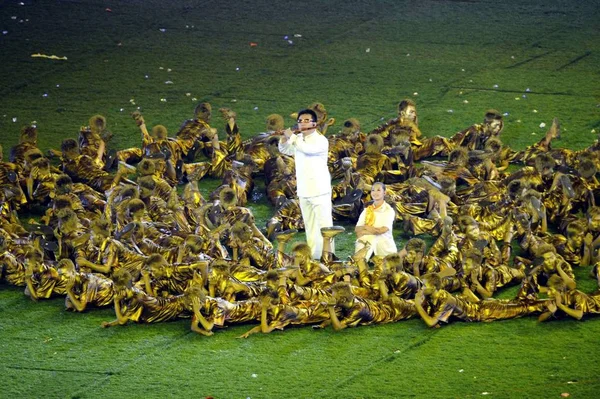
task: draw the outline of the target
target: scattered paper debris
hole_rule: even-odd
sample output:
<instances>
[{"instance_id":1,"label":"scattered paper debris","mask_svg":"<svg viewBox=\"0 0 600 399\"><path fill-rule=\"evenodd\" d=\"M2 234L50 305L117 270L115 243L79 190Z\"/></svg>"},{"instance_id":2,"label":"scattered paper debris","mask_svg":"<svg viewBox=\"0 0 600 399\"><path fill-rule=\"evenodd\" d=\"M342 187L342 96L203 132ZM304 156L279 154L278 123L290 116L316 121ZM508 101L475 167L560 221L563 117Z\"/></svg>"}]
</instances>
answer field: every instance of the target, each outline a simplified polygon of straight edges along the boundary
<instances>
[{"instance_id":1,"label":"scattered paper debris","mask_svg":"<svg viewBox=\"0 0 600 399\"><path fill-rule=\"evenodd\" d=\"M17 118L15 117L13 117L12 120L13 123L16 123L17 122Z\"/></svg>"},{"instance_id":2,"label":"scattered paper debris","mask_svg":"<svg viewBox=\"0 0 600 399\"><path fill-rule=\"evenodd\" d=\"M470 102L467 100L463 100L464 105L465 104L468 104Z\"/></svg>"},{"instance_id":3,"label":"scattered paper debris","mask_svg":"<svg viewBox=\"0 0 600 399\"><path fill-rule=\"evenodd\" d=\"M530 88L526 88L525 92L531 92Z\"/></svg>"},{"instance_id":4,"label":"scattered paper debris","mask_svg":"<svg viewBox=\"0 0 600 399\"><path fill-rule=\"evenodd\" d=\"M497 88L500 86L498 84L494 84L493 88Z\"/></svg>"},{"instance_id":5,"label":"scattered paper debris","mask_svg":"<svg viewBox=\"0 0 600 399\"><path fill-rule=\"evenodd\" d=\"M240 68L238 67L237 66L235 70L237 71L240 71Z\"/></svg>"},{"instance_id":6,"label":"scattered paper debris","mask_svg":"<svg viewBox=\"0 0 600 399\"><path fill-rule=\"evenodd\" d=\"M510 113L507 112L503 113L503 116L509 116L509 114Z\"/></svg>"},{"instance_id":7,"label":"scattered paper debris","mask_svg":"<svg viewBox=\"0 0 600 399\"><path fill-rule=\"evenodd\" d=\"M173 82L169 80L164 82L166 83L164 84L173 84Z\"/></svg>"},{"instance_id":8,"label":"scattered paper debris","mask_svg":"<svg viewBox=\"0 0 600 399\"><path fill-rule=\"evenodd\" d=\"M257 106L255 106L254 109L256 111L260 108Z\"/></svg>"},{"instance_id":9,"label":"scattered paper debris","mask_svg":"<svg viewBox=\"0 0 600 399\"><path fill-rule=\"evenodd\" d=\"M257 378L258 376L258 375L254 373L252 374L251 375L252 378Z\"/></svg>"},{"instance_id":10,"label":"scattered paper debris","mask_svg":"<svg viewBox=\"0 0 600 399\"><path fill-rule=\"evenodd\" d=\"M106 8L105 11L108 12L112 12L112 9L108 8Z\"/></svg>"},{"instance_id":11,"label":"scattered paper debris","mask_svg":"<svg viewBox=\"0 0 600 399\"><path fill-rule=\"evenodd\" d=\"M541 123L540 123L539 127L541 128L545 128L546 126L547 125L543 122Z\"/></svg>"},{"instance_id":12,"label":"scattered paper debris","mask_svg":"<svg viewBox=\"0 0 600 399\"><path fill-rule=\"evenodd\" d=\"M167 99L165 98L161 98L160 101L163 102L167 102Z\"/></svg>"},{"instance_id":13,"label":"scattered paper debris","mask_svg":"<svg viewBox=\"0 0 600 399\"><path fill-rule=\"evenodd\" d=\"M160 28L159 31L163 33L167 31L166 30L165 28Z\"/></svg>"},{"instance_id":14,"label":"scattered paper debris","mask_svg":"<svg viewBox=\"0 0 600 399\"><path fill-rule=\"evenodd\" d=\"M418 96L418 92L414 92L413 95L414 96Z\"/></svg>"},{"instance_id":15,"label":"scattered paper debris","mask_svg":"<svg viewBox=\"0 0 600 399\"><path fill-rule=\"evenodd\" d=\"M570 393L564 392L565 393L561 393L561 397L565 397L565 398L570 396Z\"/></svg>"},{"instance_id":16,"label":"scattered paper debris","mask_svg":"<svg viewBox=\"0 0 600 399\"><path fill-rule=\"evenodd\" d=\"M8 31L7 30L3 30L2 33L3 35L7 35L8 33Z\"/></svg>"},{"instance_id":17,"label":"scattered paper debris","mask_svg":"<svg viewBox=\"0 0 600 399\"><path fill-rule=\"evenodd\" d=\"M458 370L459 373L463 373L464 371L464 369L462 369Z\"/></svg>"},{"instance_id":18,"label":"scattered paper debris","mask_svg":"<svg viewBox=\"0 0 600 399\"><path fill-rule=\"evenodd\" d=\"M448 109L447 112L449 113L453 113L454 112L453 109Z\"/></svg>"},{"instance_id":19,"label":"scattered paper debris","mask_svg":"<svg viewBox=\"0 0 600 399\"><path fill-rule=\"evenodd\" d=\"M463 72L465 72L465 69L463 68L460 70Z\"/></svg>"},{"instance_id":20,"label":"scattered paper debris","mask_svg":"<svg viewBox=\"0 0 600 399\"><path fill-rule=\"evenodd\" d=\"M367 53L370 53L370 48L368 48L364 51Z\"/></svg>"},{"instance_id":21,"label":"scattered paper debris","mask_svg":"<svg viewBox=\"0 0 600 399\"><path fill-rule=\"evenodd\" d=\"M258 45L258 43L256 42L251 42L249 43L250 47L257 47Z\"/></svg>"},{"instance_id":22,"label":"scattered paper debris","mask_svg":"<svg viewBox=\"0 0 600 399\"><path fill-rule=\"evenodd\" d=\"M232 99L231 102L235 103L236 101L237 103L237 99Z\"/></svg>"},{"instance_id":23,"label":"scattered paper debris","mask_svg":"<svg viewBox=\"0 0 600 399\"><path fill-rule=\"evenodd\" d=\"M288 44L293 45L294 42L291 40L287 40Z\"/></svg>"},{"instance_id":24,"label":"scattered paper debris","mask_svg":"<svg viewBox=\"0 0 600 399\"><path fill-rule=\"evenodd\" d=\"M302 36L301 34L294 34L294 37L299 38L303 37Z\"/></svg>"},{"instance_id":25,"label":"scattered paper debris","mask_svg":"<svg viewBox=\"0 0 600 399\"><path fill-rule=\"evenodd\" d=\"M189 93L184 94L189 97L190 95L191 97L191 93L187 92Z\"/></svg>"},{"instance_id":26,"label":"scattered paper debris","mask_svg":"<svg viewBox=\"0 0 600 399\"><path fill-rule=\"evenodd\" d=\"M173 69L169 68L168 67L167 72L171 72L172 70Z\"/></svg>"},{"instance_id":27,"label":"scattered paper debris","mask_svg":"<svg viewBox=\"0 0 600 399\"><path fill-rule=\"evenodd\" d=\"M538 113L537 109L535 109L531 112L535 113Z\"/></svg>"},{"instance_id":28,"label":"scattered paper debris","mask_svg":"<svg viewBox=\"0 0 600 399\"><path fill-rule=\"evenodd\" d=\"M409 57L410 55L410 53L407 53L406 56Z\"/></svg>"},{"instance_id":29,"label":"scattered paper debris","mask_svg":"<svg viewBox=\"0 0 600 399\"><path fill-rule=\"evenodd\" d=\"M481 395L490 395L490 393L488 392L482 392Z\"/></svg>"},{"instance_id":30,"label":"scattered paper debris","mask_svg":"<svg viewBox=\"0 0 600 399\"><path fill-rule=\"evenodd\" d=\"M42 97L46 98L47 96L48 98L48 93L43 93Z\"/></svg>"}]
</instances>

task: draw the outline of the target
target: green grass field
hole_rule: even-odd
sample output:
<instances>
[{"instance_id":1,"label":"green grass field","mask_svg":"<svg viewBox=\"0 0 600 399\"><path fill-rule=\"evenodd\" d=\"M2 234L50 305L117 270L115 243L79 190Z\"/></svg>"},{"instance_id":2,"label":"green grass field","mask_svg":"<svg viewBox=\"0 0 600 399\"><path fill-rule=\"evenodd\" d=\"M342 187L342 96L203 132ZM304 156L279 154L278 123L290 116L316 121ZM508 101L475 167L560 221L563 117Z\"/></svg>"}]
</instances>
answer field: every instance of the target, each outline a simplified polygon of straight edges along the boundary
<instances>
[{"instance_id":1,"label":"green grass field","mask_svg":"<svg viewBox=\"0 0 600 399\"><path fill-rule=\"evenodd\" d=\"M332 0L313 4L289 1L175 1L25 0L0 2L0 129L5 158L24 123L38 122L41 149L58 148L63 138L74 137L92 114L104 114L115 137L112 146L118 149L140 145L139 132L129 114L140 106L148 125L164 124L172 135L200 101L210 101L214 108L229 107L236 111L244 138L263 131L267 114L286 115L319 100L336 119L335 132L346 118L357 117L366 132L394 115L398 101L407 97L416 100L423 134L448 136L482 119L485 110L492 107L506 113L503 141L518 150L541 139L554 116L561 120L563 137L555 146L580 149L594 142L600 129L600 7L596 1L539 0L391 1ZM228 327L209 338L190 333L188 321L101 329L100 322L114 318L112 309L75 314L65 312L62 298L33 304L17 287L0 285L0 367L3 381L0 398L76 397L353 398L457 398L489 396L499 398L558 398L565 392L573 398L596 398L600 389L600 318L554 321L541 325L533 318L490 323L455 323L431 331L419 320L333 332L299 328L241 339L235 339L252 326ZM261 224L272 213L263 196L251 206ZM338 242L338 253L346 257L352 250L353 234L346 234ZM579 288L589 293L595 289L585 270L577 270ZM37 53L68 58L64 61L30 57ZM201 182L202 192L209 192L218 182ZM407 239L396 232L398 244ZM515 289L501 293L508 298ZM221 128L216 116L212 125Z\"/></svg>"}]
</instances>

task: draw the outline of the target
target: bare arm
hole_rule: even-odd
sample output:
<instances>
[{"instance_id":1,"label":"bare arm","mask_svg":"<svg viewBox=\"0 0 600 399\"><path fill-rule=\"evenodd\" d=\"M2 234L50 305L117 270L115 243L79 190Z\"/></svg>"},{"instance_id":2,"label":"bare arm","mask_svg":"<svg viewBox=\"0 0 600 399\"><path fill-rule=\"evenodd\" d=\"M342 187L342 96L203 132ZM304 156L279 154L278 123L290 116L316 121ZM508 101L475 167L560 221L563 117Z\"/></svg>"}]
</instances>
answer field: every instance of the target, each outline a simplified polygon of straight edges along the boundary
<instances>
[{"instance_id":1,"label":"bare arm","mask_svg":"<svg viewBox=\"0 0 600 399\"><path fill-rule=\"evenodd\" d=\"M328 309L330 316L331 324L332 322L332 327L337 331L344 329L347 327L345 324L340 322L335 312L335 306L333 305L328 305Z\"/></svg>"},{"instance_id":2,"label":"bare arm","mask_svg":"<svg viewBox=\"0 0 600 399\"><path fill-rule=\"evenodd\" d=\"M112 268L108 265L99 265L92 262L83 257L79 257L76 259L76 263L80 268L83 267L87 267L97 272L103 273L104 274L108 274Z\"/></svg>"},{"instance_id":3,"label":"bare arm","mask_svg":"<svg viewBox=\"0 0 600 399\"><path fill-rule=\"evenodd\" d=\"M426 312L422 306L422 303L424 299L424 295L422 290L416 293L415 300L415 307L420 316L426 324L430 327L434 327L438 326L438 320L432 317Z\"/></svg>"},{"instance_id":4,"label":"bare arm","mask_svg":"<svg viewBox=\"0 0 600 399\"><path fill-rule=\"evenodd\" d=\"M66 289L66 293L68 297L71 302L75 307L75 308L78 312L82 312L85 310L87 303L86 296L82 294L82 300L78 300L74 294L73 291L73 281L68 281Z\"/></svg>"}]
</instances>

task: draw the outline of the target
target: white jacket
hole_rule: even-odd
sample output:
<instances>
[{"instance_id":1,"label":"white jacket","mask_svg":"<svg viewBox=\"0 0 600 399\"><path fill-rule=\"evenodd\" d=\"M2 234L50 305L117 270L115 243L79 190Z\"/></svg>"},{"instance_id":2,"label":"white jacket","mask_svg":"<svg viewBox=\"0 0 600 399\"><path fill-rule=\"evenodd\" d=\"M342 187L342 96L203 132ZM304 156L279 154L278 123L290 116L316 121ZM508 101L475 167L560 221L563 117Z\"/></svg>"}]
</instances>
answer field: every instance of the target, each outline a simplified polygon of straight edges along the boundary
<instances>
[{"instance_id":1,"label":"white jacket","mask_svg":"<svg viewBox=\"0 0 600 399\"><path fill-rule=\"evenodd\" d=\"M280 140L279 147L280 152L286 155L294 156L295 162L297 185L297 193L298 197L312 197L321 195L331 193L331 179L327 163L329 142L325 137L316 131L305 137L301 134L293 135L284 143Z\"/></svg>"}]
</instances>

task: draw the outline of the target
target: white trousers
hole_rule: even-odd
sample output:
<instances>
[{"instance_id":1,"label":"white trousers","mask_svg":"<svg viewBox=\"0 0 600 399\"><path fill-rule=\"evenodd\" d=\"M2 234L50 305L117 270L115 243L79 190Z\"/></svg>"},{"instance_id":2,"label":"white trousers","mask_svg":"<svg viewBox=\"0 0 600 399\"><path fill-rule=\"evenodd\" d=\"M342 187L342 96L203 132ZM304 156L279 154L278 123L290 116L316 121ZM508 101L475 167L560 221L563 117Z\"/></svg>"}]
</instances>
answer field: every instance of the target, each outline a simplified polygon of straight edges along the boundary
<instances>
[{"instance_id":1,"label":"white trousers","mask_svg":"<svg viewBox=\"0 0 600 399\"><path fill-rule=\"evenodd\" d=\"M364 245L361 241L370 243L370 248L365 257L366 260L370 259L372 255L385 257L390 254L397 252L397 248L393 239L383 235L362 235L355 243L355 253L364 247Z\"/></svg>"},{"instance_id":2,"label":"white trousers","mask_svg":"<svg viewBox=\"0 0 600 399\"><path fill-rule=\"evenodd\" d=\"M300 207L305 226L306 237L306 241L311 250L313 259L320 259L323 247L323 240L320 229L324 227L329 227L333 226L332 211L331 193L321 195L312 197L299 197ZM332 251L334 251L334 246L332 242Z\"/></svg>"}]
</instances>

